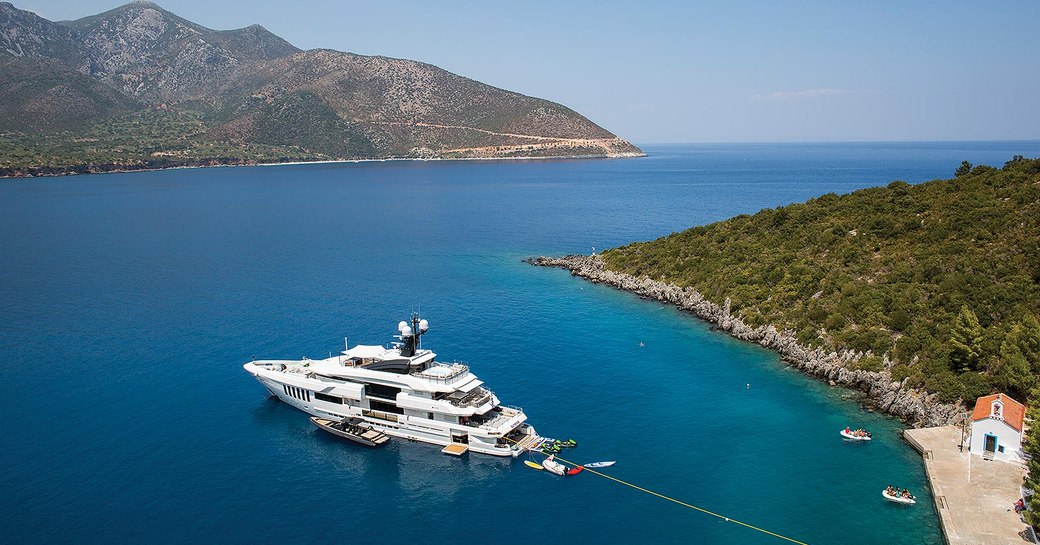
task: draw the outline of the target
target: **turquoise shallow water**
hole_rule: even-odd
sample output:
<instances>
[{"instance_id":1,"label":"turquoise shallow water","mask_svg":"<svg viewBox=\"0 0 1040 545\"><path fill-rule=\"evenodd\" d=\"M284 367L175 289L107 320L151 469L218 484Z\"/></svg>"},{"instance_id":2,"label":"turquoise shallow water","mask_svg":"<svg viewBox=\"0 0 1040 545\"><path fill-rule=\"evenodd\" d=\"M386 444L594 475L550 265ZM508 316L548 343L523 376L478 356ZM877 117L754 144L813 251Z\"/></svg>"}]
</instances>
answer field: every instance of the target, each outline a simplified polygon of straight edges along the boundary
<instances>
[{"instance_id":1,"label":"turquoise shallow water","mask_svg":"<svg viewBox=\"0 0 1040 545\"><path fill-rule=\"evenodd\" d=\"M205 169L0 182L0 422L0 526L11 543L203 542L266 543L504 541L631 543L780 543L772 538L647 496L588 474L565 480L532 471L515 461L478 456L450 459L431 446L397 441L382 450L363 450L318 434L303 414L269 399L240 365L251 357L320 357L340 348L344 334L354 342L388 342L397 321L419 308L433 325L424 342L447 360L465 360L505 403L523 406L540 433L578 439L575 460L618 459L610 473L694 504L811 543L941 542L918 456L898 438L899 422L862 411L853 395L788 370L769 352L718 333L672 308L520 262L529 255L586 252L786 203L901 179L912 182L948 176L962 159L999 165L1015 154L1040 156L1040 142L984 143L657 146L646 159L622 160L384 163ZM888 483L911 487L924 501L909 510L884 503L878 493ZM875 430L871 444L844 444L836 433L848 423Z\"/></svg>"}]
</instances>

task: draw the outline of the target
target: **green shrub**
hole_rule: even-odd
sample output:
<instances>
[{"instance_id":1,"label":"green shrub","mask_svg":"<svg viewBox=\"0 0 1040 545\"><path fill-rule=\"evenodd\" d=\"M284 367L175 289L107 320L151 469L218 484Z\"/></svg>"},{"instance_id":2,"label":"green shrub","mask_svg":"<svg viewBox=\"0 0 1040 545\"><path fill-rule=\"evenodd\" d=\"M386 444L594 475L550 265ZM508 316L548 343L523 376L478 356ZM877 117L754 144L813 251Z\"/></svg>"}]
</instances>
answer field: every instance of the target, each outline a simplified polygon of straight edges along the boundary
<instances>
[{"instance_id":1,"label":"green shrub","mask_svg":"<svg viewBox=\"0 0 1040 545\"><path fill-rule=\"evenodd\" d=\"M893 381L900 382L906 378L911 375L911 370L910 366L902 364L893 365L890 371Z\"/></svg>"},{"instance_id":2,"label":"green shrub","mask_svg":"<svg viewBox=\"0 0 1040 545\"><path fill-rule=\"evenodd\" d=\"M842 315L838 314L831 314L826 320L824 326L828 331L841 331L847 324L845 319Z\"/></svg>"},{"instance_id":3,"label":"green shrub","mask_svg":"<svg viewBox=\"0 0 1040 545\"><path fill-rule=\"evenodd\" d=\"M898 331L905 331L911 326L911 318L909 313L901 309L897 309L890 313L888 317L888 324L891 329Z\"/></svg>"},{"instance_id":4,"label":"green shrub","mask_svg":"<svg viewBox=\"0 0 1040 545\"><path fill-rule=\"evenodd\" d=\"M880 372L883 368L883 360L881 356L870 355L861 358L849 368L874 372Z\"/></svg>"},{"instance_id":5,"label":"green shrub","mask_svg":"<svg viewBox=\"0 0 1040 545\"><path fill-rule=\"evenodd\" d=\"M814 346L819 344L819 336L816 329L811 326L806 326L799 330L796 336L797 340L802 344L806 346Z\"/></svg>"}]
</instances>

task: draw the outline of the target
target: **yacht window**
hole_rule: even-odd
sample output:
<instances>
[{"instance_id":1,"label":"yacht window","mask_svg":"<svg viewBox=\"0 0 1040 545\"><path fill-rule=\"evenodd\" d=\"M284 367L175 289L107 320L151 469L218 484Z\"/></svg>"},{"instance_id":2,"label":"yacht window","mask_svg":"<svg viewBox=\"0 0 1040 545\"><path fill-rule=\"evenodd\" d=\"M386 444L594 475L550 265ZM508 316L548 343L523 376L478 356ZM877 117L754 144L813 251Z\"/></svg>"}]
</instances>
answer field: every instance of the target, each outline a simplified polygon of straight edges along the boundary
<instances>
[{"instance_id":1,"label":"yacht window","mask_svg":"<svg viewBox=\"0 0 1040 545\"><path fill-rule=\"evenodd\" d=\"M382 402L370 399L370 406L371 410L385 412L390 413L403 414L403 409L393 404L389 403Z\"/></svg>"},{"instance_id":2,"label":"yacht window","mask_svg":"<svg viewBox=\"0 0 1040 545\"><path fill-rule=\"evenodd\" d=\"M297 399L306 401L310 401L310 391L298 387L290 386L285 385L284 388L287 394Z\"/></svg>"},{"instance_id":3,"label":"yacht window","mask_svg":"<svg viewBox=\"0 0 1040 545\"><path fill-rule=\"evenodd\" d=\"M343 404L344 402L343 398L335 396L329 395L319 392L315 392L314 397L319 400L331 403L338 404Z\"/></svg>"},{"instance_id":4,"label":"yacht window","mask_svg":"<svg viewBox=\"0 0 1040 545\"><path fill-rule=\"evenodd\" d=\"M365 391L366 395L392 400L396 401L397 394L400 393L401 389L395 387L369 383L365 387Z\"/></svg>"}]
</instances>

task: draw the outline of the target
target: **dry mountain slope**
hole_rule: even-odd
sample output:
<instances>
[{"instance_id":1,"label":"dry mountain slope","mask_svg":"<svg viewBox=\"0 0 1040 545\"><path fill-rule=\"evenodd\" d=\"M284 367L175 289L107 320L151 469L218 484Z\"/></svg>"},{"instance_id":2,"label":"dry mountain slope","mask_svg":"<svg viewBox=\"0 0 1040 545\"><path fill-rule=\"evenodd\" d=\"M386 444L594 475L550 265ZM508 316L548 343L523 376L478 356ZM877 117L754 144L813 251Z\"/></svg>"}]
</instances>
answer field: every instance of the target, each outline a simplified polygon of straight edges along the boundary
<instances>
[{"instance_id":1,"label":"dry mountain slope","mask_svg":"<svg viewBox=\"0 0 1040 545\"><path fill-rule=\"evenodd\" d=\"M489 86L421 62L324 50L301 51L258 25L227 31L212 30L179 17L150 2L134 2L92 17L55 23L0 2L0 61L6 69L0 83L0 133L24 150L59 150L62 157L49 159L44 153L12 154L0 142L0 175L49 173L79 156L117 168L144 168L185 164L311 159L349 159L406 157L635 156L643 152L565 106ZM89 139L91 154L82 153L75 143ZM148 138L133 138L137 126L148 132ZM105 141L118 125L120 140ZM76 167L80 171L96 169L89 164Z\"/></svg>"},{"instance_id":2,"label":"dry mountain slope","mask_svg":"<svg viewBox=\"0 0 1040 545\"><path fill-rule=\"evenodd\" d=\"M179 17L149 2L134 2L98 15L61 23L73 31L93 62L90 73L130 96L154 103L212 98L212 87L239 75L239 70L247 70L257 61L291 54L300 50L258 25L236 30L220 31L208 29Z\"/></svg>"},{"instance_id":3,"label":"dry mountain slope","mask_svg":"<svg viewBox=\"0 0 1040 545\"><path fill-rule=\"evenodd\" d=\"M470 156L475 157L521 155L608 155L641 154L638 150L565 106L492 87L451 73L431 65L408 60L358 55L328 50L311 50L259 63L257 69L233 81L225 92L231 112L228 130L242 130L238 137L259 139L270 143L283 143L254 131L261 118L269 118L271 105L286 103L286 97L316 97L350 127L384 154L395 156Z\"/></svg>"}]
</instances>

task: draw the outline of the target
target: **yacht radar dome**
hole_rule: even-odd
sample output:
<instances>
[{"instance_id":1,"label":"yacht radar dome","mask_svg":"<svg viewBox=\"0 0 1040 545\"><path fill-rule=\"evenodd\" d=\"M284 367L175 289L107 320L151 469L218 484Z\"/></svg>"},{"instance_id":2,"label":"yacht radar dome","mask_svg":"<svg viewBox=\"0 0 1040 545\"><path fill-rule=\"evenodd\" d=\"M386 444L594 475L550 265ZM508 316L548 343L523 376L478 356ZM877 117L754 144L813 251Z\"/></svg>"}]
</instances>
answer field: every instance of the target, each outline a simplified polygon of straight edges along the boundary
<instances>
[{"instance_id":1,"label":"yacht radar dome","mask_svg":"<svg viewBox=\"0 0 1040 545\"><path fill-rule=\"evenodd\" d=\"M400 321L397 327L397 328L399 332L403 332L404 329L408 327L408 325L406 321Z\"/></svg>"},{"instance_id":2,"label":"yacht radar dome","mask_svg":"<svg viewBox=\"0 0 1040 545\"><path fill-rule=\"evenodd\" d=\"M429 328L429 324L427 320L425 319L421 319L418 323L418 327L419 331L424 332L426 332Z\"/></svg>"}]
</instances>

